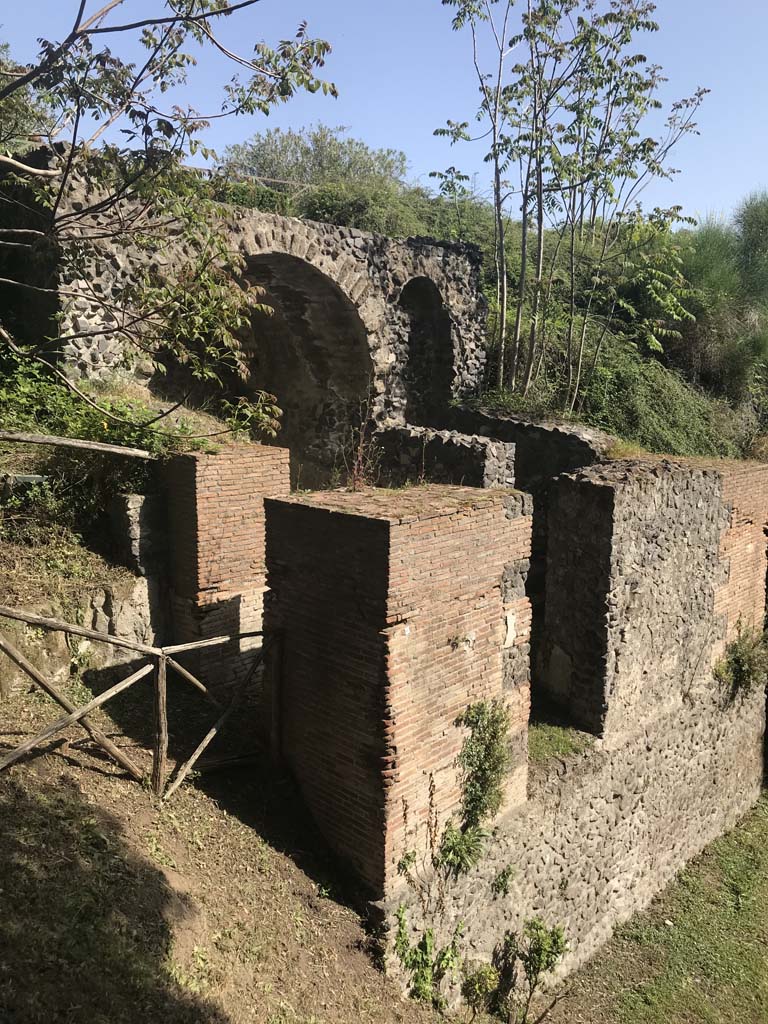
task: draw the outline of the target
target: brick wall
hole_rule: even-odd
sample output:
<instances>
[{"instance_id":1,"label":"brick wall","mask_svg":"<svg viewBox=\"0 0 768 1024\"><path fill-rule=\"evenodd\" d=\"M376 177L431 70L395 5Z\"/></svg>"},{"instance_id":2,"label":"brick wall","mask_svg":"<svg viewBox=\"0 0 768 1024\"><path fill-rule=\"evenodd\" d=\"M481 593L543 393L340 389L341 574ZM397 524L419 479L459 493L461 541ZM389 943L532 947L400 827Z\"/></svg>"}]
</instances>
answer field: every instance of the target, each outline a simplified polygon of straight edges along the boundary
<instances>
[{"instance_id":1,"label":"brick wall","mask_svg":"<svg viewBox=\"0 0 768 1024\"><path fill-rule=\"evenodd\" d=\"M257 445L232 445L214 454L189 454L176 457L169 464L166 476L170 556L169 560L172 620L177 643L223 635L261 630L265 576L265 554L264 495L289 493L289 454L286 449ZM186 664L214 686L228 684L248 670L261 639L253 638L183 656Z\"/></svg>"},{"instance_id":2,"label":"brick wall","mask_svg":"<svg viewBox=\"0 0 768 1024\"><path fill-rule=\"evenodd\" d=\"M321 493L267 501L268 623L285 631L280 694L282 750L327 840L378 892L394 880L396 863L408 847L424 845L431 775L435 782L436 809L442 821L458 808L459 794L454 763L464 737L454 722L472 701L505 697L512 713L513 768L507 783L507 806L525 800L529 695L527 664L530 611L522 582L530 552L531 517L527 501L517 492L430 486L395 492ZM409 824L419 834L406 836L405 803Z\"/></svg>"},{"instance_id":3,"label":"brick wall","mask_svg":"<svg viewBox=\"0 0 768 1024\"><path fill-rule=\"evenodd\" d=\"M723 482L723 498L730 510L729 526L724 532L721 545L721 557L726 567L727 579L718 589L716 596L716 612L726 616L726 634L728 639L734 639L741 621L744 625L762 629L765 615L766 593L766 528L768 524L768 466L756 463L726 463L720 470Z\"/></svg>"}]
</instances>

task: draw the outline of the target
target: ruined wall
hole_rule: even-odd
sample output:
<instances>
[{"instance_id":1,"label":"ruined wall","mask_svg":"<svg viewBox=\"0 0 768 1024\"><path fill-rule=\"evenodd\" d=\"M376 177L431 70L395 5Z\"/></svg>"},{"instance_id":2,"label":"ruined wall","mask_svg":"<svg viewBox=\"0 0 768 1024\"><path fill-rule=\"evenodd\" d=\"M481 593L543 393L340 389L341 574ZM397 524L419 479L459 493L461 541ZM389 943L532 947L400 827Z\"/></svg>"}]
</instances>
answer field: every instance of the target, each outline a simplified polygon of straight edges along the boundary
<instances>
[{"instance_id":1,"label":"ruined wall","mask_svg":"<svg viewBox=\"0 0 768 1024\"><path fill-rule=\"evenodd\" d=\"M35 614L64 621L76 622L88 628L151 646L170 642L167 609L162 583L156 578L126 578L104 586L83 586L66 594L66 598L50 595L24 605ZM58 684L70 678L74 661L80 670L99 670L131 661L135 656L131 651L56 632L30 627L10 619L0 619L0 631L49 679ZM0 700L16 688L30 686L29 678L3 655L0 659Z\"/></svg>"},{"instance_id":2,"label":"ruined wall","mask_svg":"<svg viewBox=\"0 0 768 1024\"><path fill-rule=\"evenodd\" d=\"M559 478L553 486L549 519L549 544L542 689L573 723L606 737L620 736L644 717L680 701L710 677L712 667L740 622L762 627L765 605L765 526L768 521L768 467L746 463L707 463L703 460L675 461L649 458L643 461L609 463Z\"/></svg>"},{"instance_id":3,"label":"ruined wall","mask_svg":"<svg viewBox=\"0 0 768 1024\"><path fill-rule=\"evenodd\" d=\"M600 741L584 756L557 761L532 774L528 804L499 821L477 867L450 888L435 942L447 942L457 922L463 922L462 947L468 961L488 961L507 928L516 932L533 916L564 928L570 948L557 974L565 975L587 961L611 935L615 927L646 906L689 860L741 818L761 796L765 694L761 692L728 707L714 694L659 717L616 750L603 749ZM386 905L390 920L401 901L406 903L414 942L427 924L411 891L394 891ZM508 896L493 893L493 883L501 870L513 869Z\"/></svg>"},{"instance_id":4,"label":"ruined wall","mask_svg":"<svg viewBox=\"0 0 768 1024\"><path fill-rule=\"evenodd\" d=\"M439 431L429 428L408 425L375 432L372 443L371 456L373 472L380 482L393 486L400 486L409 483L443 483L483 488L494 487L513 487L515 483L515 445L477 436L464 435L454 431Z\"/></svg>"},{"instance_id":5,"label":"ruined wall","mask_svg":"<svg viewBox=\"0 0 768 1024\"><path fill-rule=\"evenodd\" d=\"M306 462L305 483L316 466L341 463L352 425L363 411L384 426L419 417L419 410L441 408L453 398L477 393L483 372L485 305L480 284L480 252L474 247L419 238L395 240L347 228L289 218L238 207L221 207L225 212L211 225L221 231L229 248L245 262L237 277L253 296L252 325L242 338L251 376L248 387L274 393L284 412L282 446L292 448L298 465ZM179 235L170 228L165 244L157 250L98 239L98 234L114 226L115 211L97 211L72 225L59 273L62 289L59 333L63 337L62 358L72 374L92 378L107 377L123 365L123 345L119 335L108 333L120 311L105 309L102 301L116 297L145 271L170 280L193 255ZM87 182L77 181L65 199L64 207L87 209L99 198ZM66 260L67 245L78 246L81 236L89 238L87 255L70 267ZM127 203L123 216L138 212L139 206ZM141 374L141 364L130 369Z\"/></svg>"},{"instance_id":6,"label":"ruined wall","mask_svg":"<svg viewBox=\"0 0 768 1024\"><path fill-rule=\"evenodd\" d=\"M478 867L450 887L437 941L447 941L457 922L464 922L463 947L486 961L507 928L518 929L533 915L564 927L571 947L561 971L567 972L585 961L623 920L644 907L687 861L740 818L759 797L764 775L765 688L733 696L712 672L740 615L761 618L765 602L765 524L768 519L768 466L650 460L599 465L559 479L553 487L548 558L546 632L550 690L563 715L601 735L587 753L531 768L527 806L503 813ZM402 886L388 893L390 912L404 899L415 935L427 925L414 894ZM514 870L508 897L493 893L493 879L508 865Z\"/></svg>"},{"instance_id":7,"label":"ruined wall","mask_svg":"<svg viewBox=\"0 0 768 1024\"><path fill-rule=\"evenodd\" d=\"M395 875L405 830L404 801L411 821L419 822L428 810L430 774L437 780L437 811L442 820L456 809L459 799L454 763L463 738L454 721L472 701L504 697L512 712L512 770L507 784L509 805L525 800L529 684L525 652L530 620L523 582L530 548L530 510L523 496L515 492L429 486L394 492L330 492L267 500L268 628L283 631L280 695L282 752L328 842L379 895Z\"/></svg>"},{"instance_id":8,"label":"ruined wall","mask_svg":"<svg viewBox=\"0 0 768 1024\"><path fill-rule=\"evenodd\" d=\"M527 586L533 612L531 646L532 650L532 677L537 683L543 673L545 606L550 491L555 477L601 462L615 440L598 430L566 422L532 422L521 417L492 413L482 410L452 405L432 425L438 427L447 427L470 435L474 434L515 445L515 486L532 495L534 512L531 565ZM563 550L557 542L554 549L559 553Z\"/></svg>"},{"instance_id":9,"label":"ruined wall","mask_svg":"<svg viewBox=\"0 0 768 1024\"><path fill-rule=\"evenodd\" d=\"M234 633L261 631L265 583L265 557L264 496L270 494L286 494L289 490L289 453L283 449L258 445L225 446L217 454L189 454L175 457L168 465L165 480L168 515L170 603L175 640L180 643ZM223 685L249 669L255 649L261 646L261 638L249 638L232 644L183 656L191 668L193 662L205 679L215 685Z\"/></svg>"}]
</instances>

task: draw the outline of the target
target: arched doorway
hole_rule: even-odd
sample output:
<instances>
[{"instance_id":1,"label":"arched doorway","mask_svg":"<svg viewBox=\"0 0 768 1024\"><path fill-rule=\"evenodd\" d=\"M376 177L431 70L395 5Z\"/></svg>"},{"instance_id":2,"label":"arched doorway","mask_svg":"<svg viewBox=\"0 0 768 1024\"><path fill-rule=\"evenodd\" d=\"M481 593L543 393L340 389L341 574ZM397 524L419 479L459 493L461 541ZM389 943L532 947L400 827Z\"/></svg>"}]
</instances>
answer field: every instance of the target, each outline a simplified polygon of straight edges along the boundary
<instances>
[{"instance_id":1,"label":"arched doorway","mask_svg":"<svg viewBox=\"0 0 768 1024\"><path fill-rule=\"evenodd\" d=\"M250 337L245 344L251 367L253 385L275 395L283 412L282 428L275 442L291 449L295 475L301 486L322 487L336 474L344 475L352 432L366 414L372 378L372 364L367 332L353 303L330 278L302 259L280 252L248 257L244 278L254 291L254 304L265 304L266 312L254 307Z\"/></svg>"},{"instance_id":2,"label":"arched doorway","mask_svg":"<svg viewBox=\"0 0 768 1024\"><path fill-rule=\"evenodd\" d=\"M404 379L406 394L406 419L416 425L440 426L442 417L452 396L454 364L450 317L435 282L426 277L417 277L409 281L402 290L399 303L408 318L408 348Z\"/></svg>"}]
</instances>

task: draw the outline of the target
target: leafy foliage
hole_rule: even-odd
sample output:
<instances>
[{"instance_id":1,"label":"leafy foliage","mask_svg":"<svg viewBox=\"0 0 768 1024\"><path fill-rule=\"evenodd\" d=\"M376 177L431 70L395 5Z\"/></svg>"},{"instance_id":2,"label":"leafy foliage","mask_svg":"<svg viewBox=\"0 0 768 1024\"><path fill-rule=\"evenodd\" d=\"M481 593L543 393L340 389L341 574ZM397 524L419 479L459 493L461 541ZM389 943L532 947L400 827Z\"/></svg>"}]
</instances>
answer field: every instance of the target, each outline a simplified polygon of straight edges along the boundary
<instances>
[{"instance_id":1,"label":"leafy foliage","mask_svg":"<svg viewBox=\"0 0 768 1024\"><path fill-rule=\"evenodd\" d=\"M127 0L116 0L96 10L86 1L73 5L73 27L59 43L40 38L38 56L28 67L17 67L4 52L0 57L0 113L22 111L23 127L49 143L59 134L68 142L50 150L50 167L0 156L4 208L9 218L0 231L0 258L4 287L12 296L29 298L29 288L53 304L60 296L48 279L32 285L24 276L42 249L57 253L61 278L77 280L95 251L89 218L99 213L98 236L124 243L130 241L158 251L173 233L185 243L191 259L174 269L175 283L149 279L102 299L103 334L119 336L124 350L149 358L158 370L171 355L191 366L193 376L219 386L228 372L246 376L236 337L244 317L245 300L225 270L233 260L209 226L213 210L177 170L183 157L215 155L201 141L210 117L166 95L183 87L196 63L195 48L209 46L226 55L238 70L223 86L217 117L267 112L302 90L336 95L335 87L318 76L330 49L328 42L311 38L303 22L294 36L273 46L257 41L249 58L232 52L217 39L215 29L222 18L254 8L257 0L176 0L154 16L132 21L120 18ZM4 309L0 317L0 343L24 360L41 362L49 337L15 337L16 320ZM274 432L277 411L269 396L259 395L254 403L241 393L237 406L238 419ZM78 176L99 182L90 200L67 210L67 193ZM100 142L106 131L122 133L125 147ZM142 54L137 62L120 55L133 49ZM9 119L9 132L15 137L22 133Z\"/></svg>"},{"instance_id":2,"label":"leafy foliage","mask_svg":"<svg viewBox=\"0 0 768 1024\"><path fill-rule=\"evenodd\" d=\"M397 930L395 942L395 950L401 963L410 976L409 992L412 998L439 1008L444 1004L440 991L440 986L443 980L454 973L460 967L461 959L458 945L461 933L461 923L457 926L448 944L437 948L433 928L428 928L414 945L410 941L406 908L401 904L397 912Z\"/></svg>"},{"instance_id":3,"label":"leafy foliage","mask_svg":"<svg viewBox=\"0 0 768 1024\"><path fill-rule=\"evenodd\" d=\"M483 845L488 833L475 824L464 828L457 828L453 821L449 821L444 829L436 862L439 868L455 879L468 872L478 863L482 854Z\"/></svg>"},{"instance_id":4,"label":"leafy foliage","mask_svg":"<svg viewBox=\"0 0 768 1024\"><path fill-rule=\"evenodd\" d=\"M482 822L495 815L501 806L503 795L503 782L509 763L508 741L509 713L501 700L472 704L456 721L456 725L468 728L469 732L463 743L457 762L460 770L462 798L462 825L464 830L477 829Z\"/></svg>"},{"instance_id":5,"label":"leafy foliage","mask_svg":"<svg viewBox=\"0 0 768 1024\"><path fill-rule=\"evenodd\" d=\"M560 926L548 927L537 917L526 922L520 935L507 931L495 952L494 963L500 979L495 998L496 1009L502 1013L511 1024L529 1024L532 1003L541 986L543 978L554 970L568 949L563 930Z\"/></svg>"},{"instance_id":6,"label":"leafy foliage","mask_svg":"<svg viewBox=\"0 0 768 1024\"><path fill-rule=\"evenodd\" d=\"M226 147L222 169L233 177L261 179L283 193L292 186L346 185L355 181L403 182L407 169L407 159L403 152L393 149L372 149L360 140L348 137L346 128L319 124L300 131L273 129L254 135L248 142Z\"/></svg>"},{"instance_id":7,"label":"leafy foliage","mask_svg":"<svg viewBox=\"0 0 768 1024\"><path fill-rule=\"evenodd\" d=\"M157 415L137 402L106 400L98 409L81 401L76 395L41 366L18 357L12 352L1 352L0 357L0 429L47 433L131 447L140 447L161 458L201 444L185 438L189 431L183 423L172 430L147 433L140 424ZM44 483L24 490L0 505L0 537L34 544L43 542L54 531L68 530L90 534L97 527L104 508L112 495L121 491L145 493L154 489L153 464L139 460L57 449L51 454L41 454L35 467L46 478Z\"/></svg>"},{"instance_id":8,"label":"leafy foliage","mask_svg":"<svg viewBox=\"0 0 768 1024\"><path fill-rule=\"evenodd\" d=\"M491 891L495 897L507 897L510 891L511 883L515 875L515 870L514 866L510 864L501 869L494 879L491 885Z\"/></svg>"},{"instance_id":9,"label":"leafy foliage","mask_svg":"<svg viewBox=\"0 0 768 1024\"><path fill-rule=\"evenodd\" d=\"M726 690L730 702L734 701L738 696L747 695L758 689L764 689L768 680L768 646L765 633L743 626L741 620L738 624L736 638L727 645L724 657L719 661L715 668L715 677Z\"/></svg>"},{"instance_id":10,"label":"leafy foliage","mask_svg":"<svg viewBox=\"0 0 768 1024\"><path fill-rule=\"evenodd\" d=\"M461 988L462 997L467 1005L472 1011L472 1020L480 1013L491 1011L500 981L500 974L493 964L482 964L466 975Z\"/></svg>"}]
</instances>

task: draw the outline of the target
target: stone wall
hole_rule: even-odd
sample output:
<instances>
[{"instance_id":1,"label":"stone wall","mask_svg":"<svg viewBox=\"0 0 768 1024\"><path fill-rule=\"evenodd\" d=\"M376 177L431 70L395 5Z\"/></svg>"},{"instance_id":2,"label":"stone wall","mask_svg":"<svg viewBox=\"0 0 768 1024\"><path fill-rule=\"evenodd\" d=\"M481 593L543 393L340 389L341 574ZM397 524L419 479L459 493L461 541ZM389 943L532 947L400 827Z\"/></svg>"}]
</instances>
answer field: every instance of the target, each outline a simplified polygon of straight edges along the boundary
<instances>
[{"instance_id":1,"label":"stone wall","mask_svg":"<svg viewBox=\"0 0 768 1024\"><path fill-rule=\"evenodd\" d=\"M531 495L534 509L531 567L527 585L533 611L532 634L532 677L537 682L543 671L543 652L550 488L556 476L602 462L615 440L601 431L568 422L533 422L520 417L453 405L431 425L438 427L447 427L470 435L474 434L515 445L515 486Z\"/></svg>"},{"instance_id":2,"label":"stone wall","mask_svg":"<svg viewBox=\"0 0 768 1024\"><path fill-rule=\"evenodd\" d=\"M261 631L265 580L265 556L264 495L285 494L289 491L289 453L284 449L258 445L235 445L222 448L217 454L191 454L175 457L168 465L165 477L170 552L169 563L170 605L176 642L182 643L216 636ZM252 637L228 645L185 655L186 663L214 685L224 685L248 671L262 638Z\"/></svg>"},{"instance_id":3,"label":"stone wall","mask_svg":"<svg viewBox=\"0 0 768 1024\"><path fill-rule=\"evenodd\" d=\"M515 445L483 437L463 435L455 431L439 431L425 427L404 426L378 431L372 438L372 459L375 473L381 482L393 486L401 486L407 483L443 483L483 488L496 487L513 487L515 482Z\"/></svg>"},{"instance_id":4,"label":"stone wall","mask_svg":"<svg viewBox=\"0 0 768 1024\"><path fill-rule=\"evenodd\" d=\"M523 495L508 490L484 491L467 488L426 486L395 492L329 492L267 500L268 628L281 630L284 639L279 700L281 749L320 828L332 846L380 896L393 881L408 821L419 822L429 811L430 776L436 784L436 812L442 821L457 808L459 798L455 762L464 735L454 722L470 702L503 697L512 711L512 768L506 789L509 806L525 801L529 683L525 653L531 617L523 586L530 546L530 509Z\"/></svg>"},{"instance_id":5,"label":"stone wall","mask_svg":"<svg viewBox=\"0 0 768 1024\"><path fill-rule=\"evenodd\" d=\"M94 630L152 646L170 642L167 607L161 582L156 578L139 577L110 585L82 589L68 594L66 602L54 597L36 601L30 611L40 616L78 623ZM77 637L68 638L64 633L31 628L9 619L0 619L0 629L44 675L55 683L65 682L70 676L75 663L79 670L105 668L131 661L135 656L131 651ZM4 656L0 656L0 698L9 694L13 688L31 685L29 678Z\"/></svg>"},{"instance_id":6,"label":"stone wall","mask_svg":"<svg viewBox=\"0 0 768 1024\"><path fill-rule=\"evenodd\" d=\"M517 929L533 915L564 927L571 947L562 969L565 973L584 961L608 938L613 928L647 903L691 857L738 820L760 796L764 773L765 687L733 696L712 672L739 620L761 623L765 601L766 542L763 528L768 520L768 466L651 459L596 466L558 479L553 486L550 514L545 632L549 694L565 717L599 735L588 752L531 769L527 806L504 810L477 868L450 886L436 941L447 941L457 922L464 922L463 947L471 957L488 960L506 928ZM402 881L388 892L389 913L404 900L415 935L431 923ZM514 870L508 897L494 895L492 881L508 865Z\"/></svg>"},{"instance_id":7,"label":"stone wall","mask_svg":"<svg viewBox=\"0 0 768 1024\"><path fill-rule=\"evenodd\" d=\"M449 889L444 912L437 924L436 943L446 943L457 923L463 922L462 947L466 962L489 961L505 930L519 931L532 916L564 928L570 947L557 975L566 975L589 959L609 938L616 926L644 908L689 860L741 818L760 797L763 772L763 736L765 725L765 695L762 691L729 707L714 693L657 718L615 750L606 750L599 739L588 754L552 763L548 772L533 772L527 805L499 819L478 866ZM426 922L412 893L406 888L391 893L385 907L389 921L400 903L406 904L414 942L423 932ZM492 886L500 871L513 869L508 896L495 894ZM389 964L396 972L398 963L393 954Z\"/></svg>"},{"instance_id":8,"label":"stone wall","mask_svg":"<svg viewBox=\"0 0 768 1024\"><path fill-rule=\"evenodd\" d=\"M570 721L602 736L619 737L642 718L678 701L710 678L713 665L740 623L762 626L765 606L766 543L764 530L768 520L768 467L752 464L670 461L649 458L644 461L614 462L560 477L553 486L550 511L542 690Z\"/></svg>"},{"instance_id":9,"label":"stone wall","mask_svg":"<svg viewBox=\"0 0 768 1024\"><path fill-rule=\"evenodd\" d=\"M244 208L220 206L223 212L214 223L244 267L233 272L253 297L252 327L243 332L244 353L251 375L246 388L270 391L283 411L281 446L290 448L303 484L317 485L328 468L342 464L354 424L369 413L380 426L420 421L455 398L477 393L485 364L484 340L485 304L481 287L481 255L474 246L422 238L396 240L333 225L304 221ZM177 230L166 228L164 245L154 249L119 241L115 210L98 208L99 193L86 181L75 180L63 201L62 212L79 211L64 235L58 263L46 270L46 280L61 289L47 333L60 335L63 364L73 376L104 379L122 368L140 376L146 371L134 361L127 368L121 335L113 332L123 307L122 291L145 273L170 280L194 257ZM142 207L127 201L120 210L123 219L141 214ZM152 212L141 219L151 228ZM69 261L69 250L79 257Z\"/></svg>"}]
</instances>

